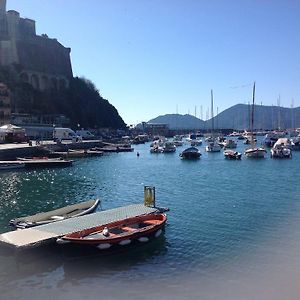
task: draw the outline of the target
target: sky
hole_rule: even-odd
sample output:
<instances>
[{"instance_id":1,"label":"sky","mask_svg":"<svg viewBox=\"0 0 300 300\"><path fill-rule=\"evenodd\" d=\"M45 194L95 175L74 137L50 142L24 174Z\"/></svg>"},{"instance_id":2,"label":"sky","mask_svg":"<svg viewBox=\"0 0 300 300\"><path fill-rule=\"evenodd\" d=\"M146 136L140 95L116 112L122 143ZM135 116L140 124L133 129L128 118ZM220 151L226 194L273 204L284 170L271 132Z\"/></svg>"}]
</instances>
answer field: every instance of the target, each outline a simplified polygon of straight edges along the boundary
<instances>
[{"instance_id":1,"label":"sky","mask_svg":"<svg viewBox=\"0 0 300 300\"><path fill-rule=\"evenodd\" d=\"M211 89L214 96L214 115L236 104L252 102L252 85L256 81L256 90L255 103L266 105L279 105L283 107L298 107L300 102L300 1L296 0L208 0L53 0L7 0L7 10L12 9L20 12L21 17L35 19L37 34L45 33L51 38L57 38L60 43L71 48L71 57L74 76L85 77L94 83L102 96L115 106L123 120L129 125L152 119L160 115L176 113L193 115L205 120L211 116Z\"/></svg>"}]
</instances>

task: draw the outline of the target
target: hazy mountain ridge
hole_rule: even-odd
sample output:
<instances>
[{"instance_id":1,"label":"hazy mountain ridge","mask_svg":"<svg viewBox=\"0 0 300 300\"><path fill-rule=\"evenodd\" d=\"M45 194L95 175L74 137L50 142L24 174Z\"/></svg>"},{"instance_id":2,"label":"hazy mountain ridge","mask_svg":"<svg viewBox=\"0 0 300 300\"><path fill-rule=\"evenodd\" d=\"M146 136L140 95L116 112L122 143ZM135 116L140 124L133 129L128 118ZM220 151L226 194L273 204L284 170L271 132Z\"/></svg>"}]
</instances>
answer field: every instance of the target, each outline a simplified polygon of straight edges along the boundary
<instances>
[{"instance_id":1,"label":"hazy mountain ridge","mask_svg":"<svg viewBox=\"0 0 300 300\"><path fill-rule=\"evenodd\" d=\"M254 129L259 129L296 128L300 127L300 107L294 108L288 108L273 106L254 105ZM243 130L250 127L251 113L252 106L244 104L237 104L225 110L214 117L214 129L234 129ZM194 116L186 114L187 115L173 114L165 114L167 115L162 115L148 121L147 123L153 123L168 124L170 129L212 129L212 119L204 121Z\"/></svg>"},{"instance_id":2,"label":"hazy mountain ridge","mask_svg":"<svg viewBox=\"0 0 300 300\"><path fill-rule=\"evenodd\" d=\"M165 114L167 115L158 116L158 117L147 122L148 123L155 123L160 124L158 123L168 124L171 130L172 129L187 129L204 128L206 122L202 120L191 115L185 114L186 115L174 114Z\"/></svg>"}]
</instances>

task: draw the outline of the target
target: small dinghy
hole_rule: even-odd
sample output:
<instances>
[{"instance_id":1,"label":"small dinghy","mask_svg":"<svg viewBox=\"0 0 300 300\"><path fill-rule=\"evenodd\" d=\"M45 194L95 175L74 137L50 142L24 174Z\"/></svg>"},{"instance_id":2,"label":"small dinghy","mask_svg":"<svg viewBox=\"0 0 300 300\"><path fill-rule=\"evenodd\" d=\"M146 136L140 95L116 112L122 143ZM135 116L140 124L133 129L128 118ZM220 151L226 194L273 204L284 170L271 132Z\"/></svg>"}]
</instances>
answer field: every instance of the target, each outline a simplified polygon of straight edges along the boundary
<instances>
[{"instance_id":1,"label":"small dinghy","mask_svg":"<svg viewBox=\"0 0 300 300\"><path fill-rule=\"evenodd\" d=\"M241 153L233 150L225 150L224 153L225 158L227 159L240 160L242 155Z\"/></svg>"},{"instance_id":2,"label":"small dinghy","mask_svg":"<svg viewBox=\"0 0 300 300\"><path fill-rule=\"evenodd\" d=\"M73 160L67 160L59 158L39 157L33 157L25 158L19 157L18 156L17 161L24 163L25 167L28 168L48 167L64 167L71 166L73 162Z\"/></svg>"},{"instance_id":3,"label":"small dinghy","mask_svg":"<svg viewBox=\"0 0 300 300\"><path fill-rule=\"evenodd\" d=\"M22 229L50 223L70 218L81 216L92 212L96 209L101 200L97 199L95 200L91 200L63 207L52 211L46 212L42 212L34 215L17 218L10 220L9 224L17 228Z\"/></svg>"},{"instance_id":4,"label":"small dinghy","mask_svg":"<svg viewBox=\"0 0 300 300\"><path fill-rule=\"evenodd\" d=\"M65 243L69 242L84 245L96 246L100 249L108 249L113 246L120 245L122 246L127 245L134 241L144 242L148 242L151 237L156 237L160 236L167 219L167 215L161 213L144 215L126 219L87 229L66 235L56 241L59 243Z\"/></svg>"}]
</instances>

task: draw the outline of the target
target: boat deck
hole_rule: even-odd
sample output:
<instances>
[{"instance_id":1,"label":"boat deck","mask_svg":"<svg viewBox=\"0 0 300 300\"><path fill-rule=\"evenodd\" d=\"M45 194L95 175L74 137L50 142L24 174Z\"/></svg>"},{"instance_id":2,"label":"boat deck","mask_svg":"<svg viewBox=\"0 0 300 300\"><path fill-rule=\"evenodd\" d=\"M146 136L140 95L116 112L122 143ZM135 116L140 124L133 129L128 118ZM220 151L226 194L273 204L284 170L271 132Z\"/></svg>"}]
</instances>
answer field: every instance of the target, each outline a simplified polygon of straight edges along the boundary
<instances>
[{"instance_id":1,"label":"boat deck","mask_svg":"<svg viewBox=\"0 0 300 300\"><path fill-rule=\"evenodd\" d=\"M156 208L147 207L142 204L136 204L123 207L116 208L87 215L59 221L52 223L31 228L7 232L0 235L0 245L10 246L17 249L23 249L36 247L46 243L49 243L64 235L74 232L120 220L145 214L149 214L157 211Z\"/></svg>"}]
</instances>

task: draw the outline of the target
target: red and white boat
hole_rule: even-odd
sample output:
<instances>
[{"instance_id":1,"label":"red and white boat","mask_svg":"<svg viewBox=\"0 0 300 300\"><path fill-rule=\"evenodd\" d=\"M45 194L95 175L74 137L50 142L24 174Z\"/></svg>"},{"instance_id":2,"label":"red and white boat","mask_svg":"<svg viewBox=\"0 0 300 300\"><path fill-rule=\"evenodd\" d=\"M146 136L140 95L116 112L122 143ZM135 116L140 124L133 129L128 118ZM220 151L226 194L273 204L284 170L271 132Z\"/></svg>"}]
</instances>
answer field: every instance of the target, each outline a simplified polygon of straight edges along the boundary
<instances>
[{"instance_id":1,"label":"red and white boat","mask_svg":"<svg viewBox=\"0 0 300 300\"><path fill-rule=\"evenodd\" d=\"M139 216L121 220L87 229L69 234L65 235L56 242L61 243L69 242L84 245L89 245L96 246L100 249L108 249L113 246L119 245L121 246L128 245L134 241L144 242L148 242L151 237L157 237L161 235L165 224L167 220L166 214L160 213L154 213L156 214L151 214Z\"/></svg>"}]
</instances>

